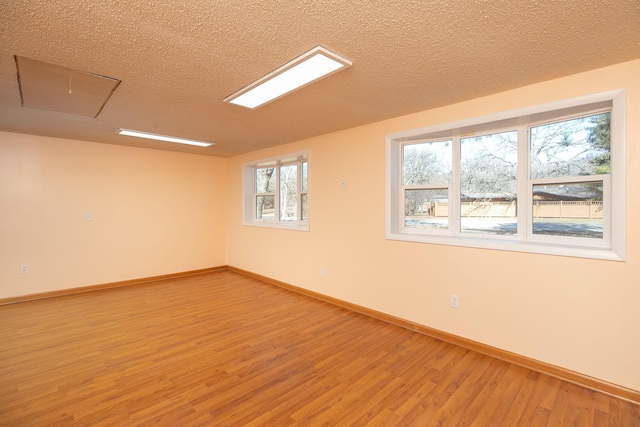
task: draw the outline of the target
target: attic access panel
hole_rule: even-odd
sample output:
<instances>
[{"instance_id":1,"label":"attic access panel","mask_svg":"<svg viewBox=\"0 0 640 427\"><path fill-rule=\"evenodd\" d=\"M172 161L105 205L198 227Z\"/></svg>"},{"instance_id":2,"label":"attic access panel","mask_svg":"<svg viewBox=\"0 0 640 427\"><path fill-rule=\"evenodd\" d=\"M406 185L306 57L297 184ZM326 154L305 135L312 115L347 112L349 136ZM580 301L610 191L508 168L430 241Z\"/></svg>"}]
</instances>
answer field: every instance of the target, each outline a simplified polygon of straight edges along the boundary
<instances>
[{"instance_id":1,"label":"attic access panel","mask_svg":"<svg viewBox=\"0 0 640 427\"><path fill-rule=\"evenodd\" d=\"M15 55L22 105L24 107L64 113L94 118L98 116L104 106L121 81L116 79L46 63Z\"/></svg>"}]
</instances>

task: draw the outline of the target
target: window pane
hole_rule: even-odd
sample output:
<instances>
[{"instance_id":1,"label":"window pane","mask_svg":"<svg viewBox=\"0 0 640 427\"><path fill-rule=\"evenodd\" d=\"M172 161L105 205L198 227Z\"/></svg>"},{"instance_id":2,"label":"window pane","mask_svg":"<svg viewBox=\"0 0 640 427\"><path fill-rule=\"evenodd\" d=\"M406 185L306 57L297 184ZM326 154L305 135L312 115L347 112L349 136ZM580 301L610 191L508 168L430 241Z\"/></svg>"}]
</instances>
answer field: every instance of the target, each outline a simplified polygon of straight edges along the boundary
<instances>
[{"instance_id":1,"label":"window pane","mask_svg":"<svg viewBox=\"0 0 640 427\"><path fill-rule=\"evenodd\" d=\"M445 187L441 189L417 189L405 190L405 218L404 223L406 228L415 228L448 229L448 191Z\"/></svg>"},{"instance_id":2,"label":"window pane","mask_svg":"<svg viewBox=\"0 0 640 427\"><path fill-rule=\"evenodd\" d=\"M452 140L405 145L403 147L403 181L405 186L411 185L432 184L443 184L452 182Z\"/></svg>"},{"instance_id":3,"label":"window pane","mask_svg":"<svg viewBox=\"0 0 640 427\"><path fill-rule=\"evenodd\" d=\"M538 126L530 128L531 158L531 179L537 179L567 176L578 176L610 173L610 113L606 113Z\"/></svg>"},{"instance_id":4,"label":"window pane","mask_svg":"<svg viewBox=\"0 0 640 427\"><path fill-rule=\"evenodd\" d=\"M274 211L275 205L275 201L274 196L256 196L256 219L267 219L271 220L275 219Z\"/></svg>"},{"instance_id":5,"label":"window pane","mask_svg":"<svg viewBox=\"0 0 640 427\"><path fill-rule=\"evenodd\" d=\"M461 223L461 231L466 232L490 234L517 234L517 145L518 135L517 131L505 132L461 139L461 157L460 161L461 195L460 205Z\"/></svg>"},{"instance_id":6,"label":"window pane","mask_svg":"<svg viewBox=\"0 0 640 427\"><path fill-rule=\"evenodd\" d=\"M549 185L533 185L533 234L592 238L603 239L603 182L599 181L589 182L572 183Z\"/></svg>"},{"instance_id":7,"label":"window pane","mask_svg":"<svg viewBox=\"0 0 640 427\"><path fill-rule=\"evenodd\" d=\"M281 166L279 169L280 190L279 194L280 200L280 221L297 221L297 165L291 165L289 166Z\"/></svg>"},{"instance_id":8,"label":"window pane","mask_svg":"<svg viewBox=\"0 0 640 427\"><path fill-rule=\"evenodd\" d=\"M308 219L308 210L307 195L306 193L301 195L301 217L302 221L307 221Z\"/></svg>"},{"instance_id":9,"label":"window pane","mask_svg":"<svg viewBox=\"0 0 640 427\"><path fill-rule=\"evenodd\" d=\"M275 168L257 168L256 171L256 186L255 193L275 193Z\"/></svg>"},{"instance_id":10,"label":"window pane","mask_svg":"<svg viewBox=\"0 0 640 427\"><path fill-rule=\"evenodd\" d=\"M306 192L307 190L307 178L308 164L307 162L303 162L302 165L302 179L301 184L302 190L300 191Z\"/></svg>"}]
</instances>

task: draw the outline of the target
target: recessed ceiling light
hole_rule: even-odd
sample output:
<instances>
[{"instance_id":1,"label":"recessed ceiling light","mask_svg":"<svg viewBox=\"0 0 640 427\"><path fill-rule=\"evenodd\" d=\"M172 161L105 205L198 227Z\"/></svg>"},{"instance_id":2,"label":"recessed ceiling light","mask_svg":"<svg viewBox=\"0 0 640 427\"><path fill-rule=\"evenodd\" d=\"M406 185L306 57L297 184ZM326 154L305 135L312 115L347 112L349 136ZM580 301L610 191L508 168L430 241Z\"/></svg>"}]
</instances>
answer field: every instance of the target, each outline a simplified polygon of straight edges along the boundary
<instances>
[{"instance_id":1,"label":"recessed ceiling light","mask_svg":"<svg viewBox=\"0 0 640 427\"><path fill-rule=\"evenodd\" d=\"M352 65L351 62L322 47L318 46L270 73L251 84L224 99L224 101L252 109L256 108L304 86Z\"/></svg>"},{"instance_id":2,"label":"recessed ceiling light","mask_svg":"<svg viewBox=\"0 0 640 427\"><path fill-rule=\"evenodd\" d=\"M207 147L215 144L214 143L188 139L145 132L138 131L125 129L120 129L118 132L119 134L127 136L131 136L162 141L176 143L198 146L203 147Z\"/></svg>"}]
</instances>

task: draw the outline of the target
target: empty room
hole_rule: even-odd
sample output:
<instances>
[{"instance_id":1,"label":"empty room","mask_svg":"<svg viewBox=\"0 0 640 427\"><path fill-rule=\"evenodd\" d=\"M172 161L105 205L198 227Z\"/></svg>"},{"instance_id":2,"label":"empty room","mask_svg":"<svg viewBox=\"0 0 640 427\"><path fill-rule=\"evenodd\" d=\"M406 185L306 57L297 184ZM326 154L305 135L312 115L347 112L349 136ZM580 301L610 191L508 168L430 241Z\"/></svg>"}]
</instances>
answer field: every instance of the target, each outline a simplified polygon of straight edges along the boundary
<instances>
[{"instance_id":1,"label":"empty room","mask_svg":"<svg viewBox=\"0 0 640 427\"><path fill-rule=\"evenodd\" d=\"M0 314L0 425L5 426L166 426L640 426L640 131L640 4L637 0L571 1L305 1L251 0L162 2L61 0L0 3Z\"/></svg>"}]
</instances>

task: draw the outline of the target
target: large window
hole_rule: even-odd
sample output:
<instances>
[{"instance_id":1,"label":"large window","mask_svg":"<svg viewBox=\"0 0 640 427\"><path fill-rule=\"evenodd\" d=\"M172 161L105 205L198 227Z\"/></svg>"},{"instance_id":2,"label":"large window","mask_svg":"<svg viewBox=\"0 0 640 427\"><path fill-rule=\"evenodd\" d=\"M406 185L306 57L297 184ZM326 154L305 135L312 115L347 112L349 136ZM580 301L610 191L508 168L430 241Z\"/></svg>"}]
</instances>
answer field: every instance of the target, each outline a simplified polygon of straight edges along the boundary
<instances>
[{"instance_id":1,"label":"large window","mask_svg":"<svg viewBox=\"0 0 640 427\"><path fill-rule=\"evenodd\" d=\"M387 140L387 237L391 239L618 260L624 259L624 207L625 203L624 126L624 91L617 91L513 112L390 135Z\"/></svg>"},{"instance_id":2,"label":"large window","mask_svg":"<svg viewBox=\"0 0 640 427\"><path fill-rule=\"evenodd\" d=\"M308 153L305 152L249 163L243 165L244 209L244 224L271 227L308 230Z\"/></svg>"}]
</instances>

